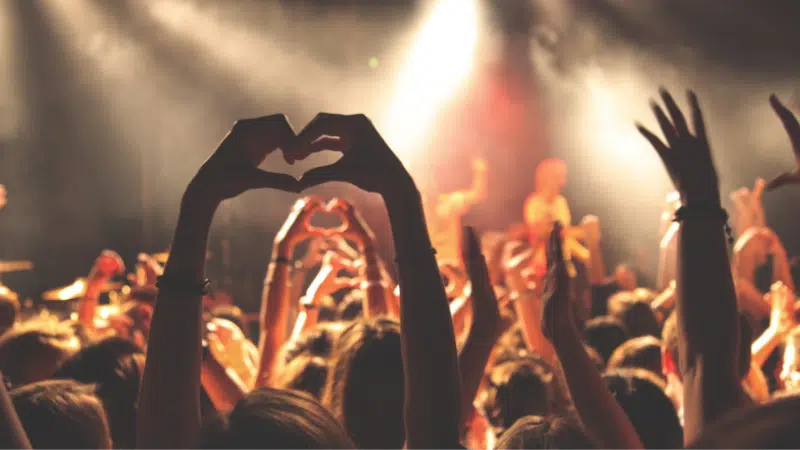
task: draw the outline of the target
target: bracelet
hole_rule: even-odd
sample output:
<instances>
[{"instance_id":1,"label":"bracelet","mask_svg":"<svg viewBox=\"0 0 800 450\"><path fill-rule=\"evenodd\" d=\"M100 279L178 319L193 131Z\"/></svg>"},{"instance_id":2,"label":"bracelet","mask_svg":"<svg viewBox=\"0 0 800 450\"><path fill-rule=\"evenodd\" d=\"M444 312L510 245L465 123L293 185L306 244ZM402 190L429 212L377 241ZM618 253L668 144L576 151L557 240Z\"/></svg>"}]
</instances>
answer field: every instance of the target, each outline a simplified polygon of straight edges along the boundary
<instances>
[{"instance_id":1,"label":"bracelet","mask_svg":"<svg viewBox=\"0 0 800 450\"><path fill-rule=\"evenodd\" d=\"M437 252L435 248L431 247L430 250L435 257L437 254ZM400 262L401 256L399 255L397 255L395 259L395 262L399 264Z\"/></svg>"},{"instance_id":2,"label":"bracelet","mask_svg":"<svg viewBox=\"0 0 800 450\"><path fill-rule=\"evenodd\" d=\"M159 291L172 292L177 292L191 294L195 294L202 296L209 294L211 282L207 278L199 282L182 280L175 278L162 276L157 277L156 287Z\"/></svg>"},{"instance_id":3,"label":"bracelet","mask_svg":"<svg viewBox=\"0 0 800 450\"><path fill-rule=\"evenodd\" d=\"M290 259L283 256L276 256L272 261L273 263L278 264L292 264L292 262Z\"/></svg>"},{"instance_id":4,"label":"bracelet","mask_svg":"<svg viewBox=\"0 0 800 450\"><path fill-rule=\"evenodd\" d=\"M676 210L673 220L675 222L681 223L688 219L703 219L717 220L721 222L729 244L733 244L734 240L732 234L732 230L728 222L729 217L727 212L723 207L700 204L684 205Z\"/></svg>"}]
</instances>

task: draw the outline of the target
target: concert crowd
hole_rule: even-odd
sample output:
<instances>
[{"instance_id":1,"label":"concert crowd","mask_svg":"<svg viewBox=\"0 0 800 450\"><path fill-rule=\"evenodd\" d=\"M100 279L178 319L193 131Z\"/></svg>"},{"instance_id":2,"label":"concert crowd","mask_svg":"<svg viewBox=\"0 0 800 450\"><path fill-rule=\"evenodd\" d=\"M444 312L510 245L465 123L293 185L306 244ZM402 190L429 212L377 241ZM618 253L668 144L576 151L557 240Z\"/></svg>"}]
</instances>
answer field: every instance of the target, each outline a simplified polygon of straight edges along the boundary
<instances>
[{"instance_id":1,"label":"concert crowd","mask_svg":"<svg viewBox=\"0 0 800 450\"><path fill-rule=\"evenodd\" d=\"M419 186L370 121L363 115L320 114L298 133L283 115L238 120L184 190L169 256L142 255L129 266L111 249L101 252L86 278L44 294L48 299L72 304L71 314L25 308L12 288L0 286L0 439L3 448L468 448L477 449L570 448L800 448L800 327L793 275L781 239L766 223L761 197L800 183L800 168L729 194L733 209L724 210L719 184L712 151L698 98L691 92L679 103L664 89L652 108L660 130L636 127L661 160L676 190L665 201L658 278L653 286L641 286L635 266L606 267L602 252L604 217L588 216L573 221L562 189L568 182L566 164L546 158L530 178L531 193L517 222L504 230L479 233L461 220L473 205L486 200L486 161L474 161L472 186L459 192L440 193ZM209 230L220 203L253 189L274 189L297 194L297 201L275 237L258 315L244 314L233 299L214 293L205 275ZM390 274L369 224L348 199L308 197L306 188L338 181L381 196L390 220L398 277ZM334 164L309 170L299 179L258 168L269 154L279 148L289 164L326 149L342 153ZM787 142L800 162L800 123L774 95L769 101L788 134ZM341 225L326 229L311 224L313 215L335 216ZM257 334L247 324L257 322Z\"/></svg>"}]
</instances>

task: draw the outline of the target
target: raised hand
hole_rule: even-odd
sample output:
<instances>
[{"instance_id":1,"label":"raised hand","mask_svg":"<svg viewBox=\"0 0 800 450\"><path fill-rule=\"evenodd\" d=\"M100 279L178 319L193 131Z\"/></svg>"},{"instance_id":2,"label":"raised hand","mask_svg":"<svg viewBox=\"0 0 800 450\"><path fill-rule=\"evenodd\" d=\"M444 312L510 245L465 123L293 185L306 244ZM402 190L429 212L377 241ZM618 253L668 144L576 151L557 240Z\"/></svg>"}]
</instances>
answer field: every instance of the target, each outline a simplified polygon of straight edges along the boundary
<instances>
[{"instance_id":1,"label":"raised hand","mask_svg":"<svg viewBox=\"0 0 800 450\"><path fill-rule=\"evenodd\" d=\"M795 317L795 300L792 291L785 285L779 281L772 284L769 296L771 303L771 314L769 327L773 329L778 336L786 336L796 324Z\"/></svg>"},{"instance_id":2,"label":"raised hand","mask_svg":"<svg viewBox=\"0 0 800 450\"><path fill-rule=\"evenodd\" d=\"M122 275L125 270L125 265L121 257L115 252L111 250L103 250L94 263L89 276L90 281L106 282L115 276Z\"/></svg>"},{"instance_id":3,"label":"raised hand","mask_svg":"<svg viewBox=\"0 0 800 450\"><path fill-rule=\"evenodd\" d=\"M293 192L299 192L299 183L292 176L263 171L258 167L271 152L278 148L284 150L284 159L290 163L305 156L290 153L296 138L294 130L286 117L281 114L237 121L217 149L202 166L189 185L188 191L199 191L218 201L234 197L248 190L268 187Z\"/></svg>"},{"instance_id":4,"label":"raised hand","mask_svg":"<svg viewBox=\"0 0 800 450\"><path fill-rule=\"evenodd\" d=\"M543 303L542 332L550 341L554 338L556 329L566 327L575 327L569 295L569 276L563 256L563 244L561 235L562 225L557 221L550 235L547 247L547 259L548 269L544 284Z\"/></svg>"},{"instance_id":5,"label":"raised hand","mask_svg":"<svg viewBox=\"0 0 800 450\"><path fill-rule=\"evenodd\" d=\"M785 106L780 101L774 94L770 98L770 104L783 124L789 136L792 146L793 151L798 167L792 171L782 173L767 183L766 189L767 191L775 189L787 184L796 184L800 183L800 124L792 112Z\"/></svg>"},{"instance_id":6,"label":"raised hand","mask_svg":"<svg viewBox=\"0 0 800 450\"><path fill-rule=\"evenodd\" d=\"M694 134L690 131L685 118L672 97L666 90L661 89L660 93L669 114L668 118L660 106L653 102L651 106L658 121L666 142L638 123L637 129L652 145L663 162L672 181L681 198L682 204L710 204L717 207L720 203L719 182L712 158L702 115L696 95L691 90L688 94L691 109Z\"/></svg>"},{"instance_id":7,"label":"raised hand","mask_svg":"<svg viewBox=\"0 0 800 450\"><path fill-rule=\"evenodd\" d=\"M471 297L473 310L474 324L483 326L493 331L497 331L503 327L503 320L500 313L497 297L490 279L487 264L485 258L481 252L480 243L473 228L465 226L463 234L462 256L472 288L472 293Z\"/></svg>"},{"instance_id":8,"label":"raised hand","mask_svg":"<svg viewBox=\"0 0 800 450\"><path fill-rule=\"evenodd\" d=\"M586 215L581 221L580 225L584 232L585 238L587 242L598 243L602 237L600 229L599 220L597 216L591 215Z\"/></svg>"},{"instance_id":9,"label":"raised hand","mask_svg":"<svg viewBox=\"0 0 800 450\"><path fill-rule=\"evenodd\" d=\"M320 113L299 133L296 151L299 158L323 150L340 151L343 155L340 160L330 165L313 169L305 173L298 184L303 189L333 181L348 182L366 191L384 194L397 188L398 182L408 182L411 178L403 164L391 150L367 117L363 115L343 115Z\"/></svg>"},{"instance_id":10,"label":"raised hand","mask_svg":"<svg viewBox=\"0 0 800 450\"><path fill-rule=\"evenodd\" d=\"M311 237L322 236L324 231L315 228L310 225L310 219L316 212L324 208L323 202L318 197L305 197L296 201L287 219L275 237L275 249L280 256L290 258L295 246L302 241Z\"/></svg>"},{"instance_id":11,"label":"raised hand","mask_svg":"<svg viewBox=\"0 0 800 450\"><path fill-rule=\"evenodd\" d=\"M375 235L369 226L355 207L350 203L342 199L334 198L326 206L326 211L338 213L341 217L343 221L342 226L332 231L342 237L356 242L361 250L363 250L368 247L374 247L375 243Z\"/></svg>"},{"instance_id":12,"label":"raised hand","mask_svg":"<svg viewBox=\"0 0 800 450\"><path fill-rule=\"evenodd\" d=\"M321 299L342 289L357 287L360 282L357 278L339 277L339 273L343 270L354 271L355 269L352 262L344 260L341 256L334 252L329 252L325 256L320 270L317 275L308 288L307 295L301 299L301 304L304 306L318 307Z\"/></svg>"}]
</instances>

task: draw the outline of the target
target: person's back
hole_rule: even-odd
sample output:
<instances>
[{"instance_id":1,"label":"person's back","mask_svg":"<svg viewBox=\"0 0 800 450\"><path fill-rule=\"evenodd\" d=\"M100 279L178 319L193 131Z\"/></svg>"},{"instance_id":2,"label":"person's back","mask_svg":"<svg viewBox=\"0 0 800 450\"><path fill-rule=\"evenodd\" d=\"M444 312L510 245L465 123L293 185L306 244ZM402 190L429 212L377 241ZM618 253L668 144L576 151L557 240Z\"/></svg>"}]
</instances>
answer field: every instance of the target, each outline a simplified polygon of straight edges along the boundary
<instances>
[{"instance_id":1,"label":"person's back","mask_svg":"<svg viewBox=\"0 0 800 450\"><path fill-rule=\"evenodd\" d=\"M229 414L213 422L205 424L201 432L198 447L210 449L250 449L254 448L271 449L345 449L354 447L346 432L331 414L318 401L308 394L296 391L262 388L248 393L233 409Z\"/></svg>"}]
</instances>

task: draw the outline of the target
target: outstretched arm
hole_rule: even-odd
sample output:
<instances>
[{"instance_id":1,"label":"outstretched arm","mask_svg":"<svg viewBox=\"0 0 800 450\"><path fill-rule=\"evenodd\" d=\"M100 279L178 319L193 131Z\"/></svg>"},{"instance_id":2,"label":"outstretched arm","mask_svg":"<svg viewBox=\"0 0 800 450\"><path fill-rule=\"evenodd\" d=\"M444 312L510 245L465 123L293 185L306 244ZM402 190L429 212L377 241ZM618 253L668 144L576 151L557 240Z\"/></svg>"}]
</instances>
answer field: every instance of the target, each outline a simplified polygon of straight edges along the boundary
<instances>
[{"instance_id":1,"label":"outstretched arm","mask_svg":"<svg viewBox=\"0 0 800 450\"><path fill-rule=\"evenodd\" d=\"M678 234L677 311L679 336L680 369L684 382L685 441L690 442L697 438L704 428L741 404L743 398L737 370L738 363L739 325L736 298L728 257L726 236L723 230L726 217L721 207L718 179L712 158L699 105L694 94L689 94L694 126L694 135L689 131L686 120L670 95L662 90L662 97L669 112L670 118L654 103L653 109L666 139L666 144L649 131L639 126L640 131L656 149L681 196L683 206L676 214L681 224Z\"/></svg>"}]
</instances>

